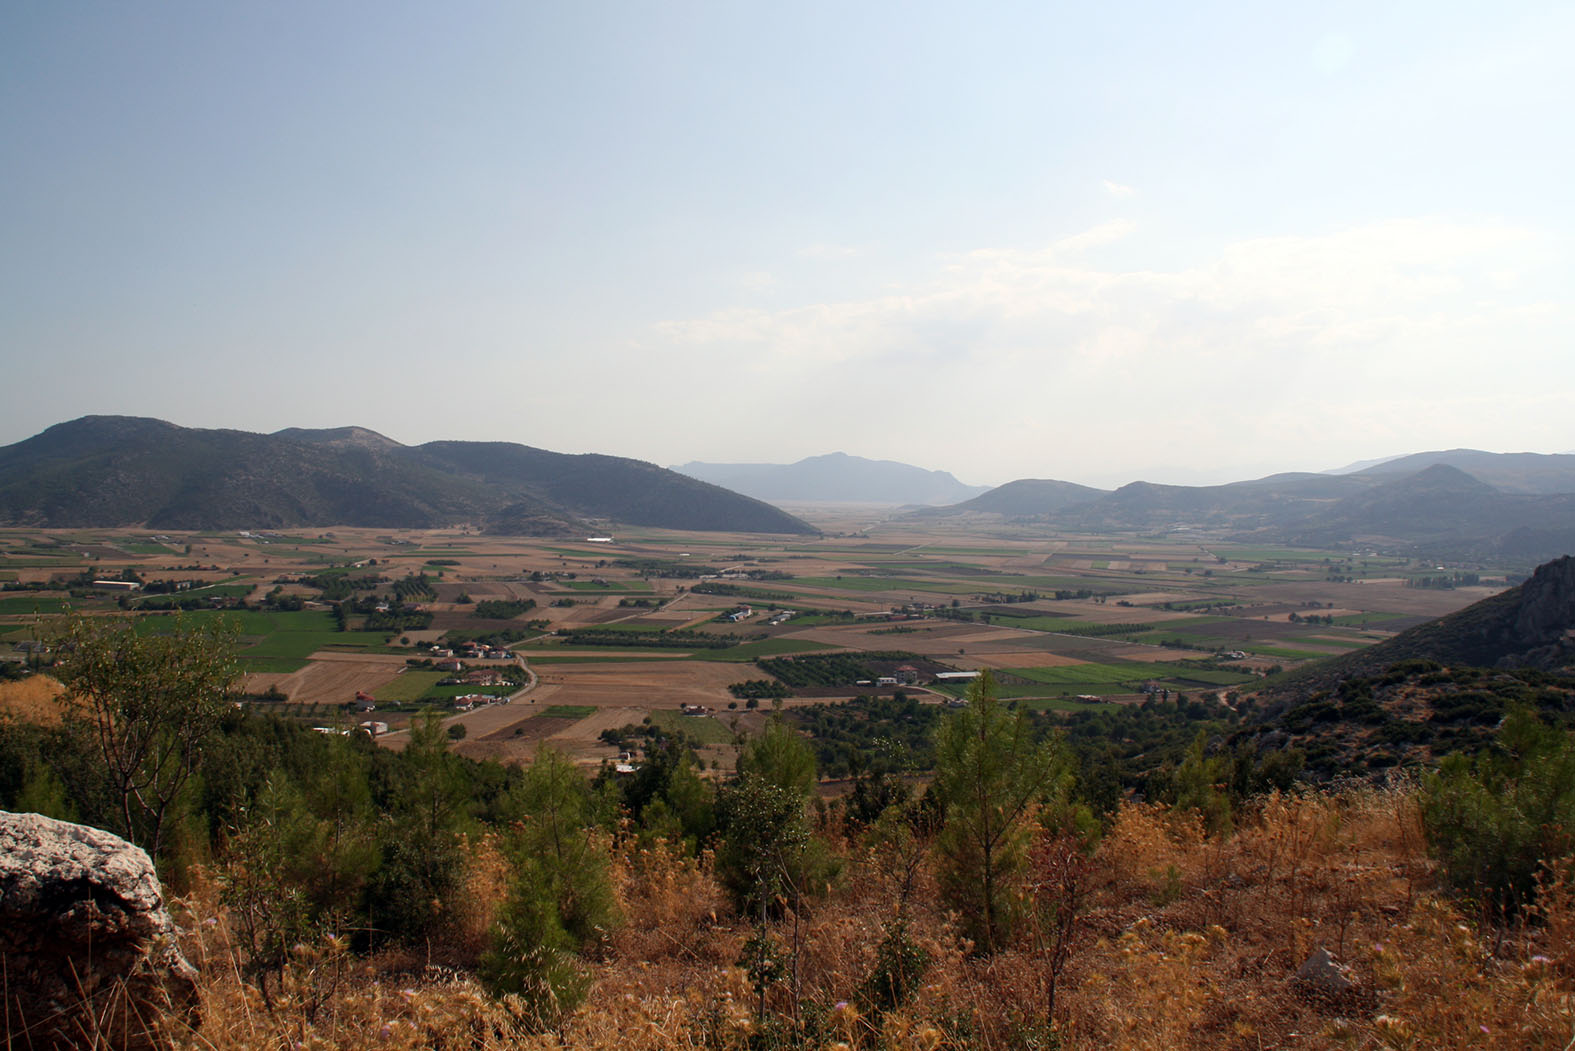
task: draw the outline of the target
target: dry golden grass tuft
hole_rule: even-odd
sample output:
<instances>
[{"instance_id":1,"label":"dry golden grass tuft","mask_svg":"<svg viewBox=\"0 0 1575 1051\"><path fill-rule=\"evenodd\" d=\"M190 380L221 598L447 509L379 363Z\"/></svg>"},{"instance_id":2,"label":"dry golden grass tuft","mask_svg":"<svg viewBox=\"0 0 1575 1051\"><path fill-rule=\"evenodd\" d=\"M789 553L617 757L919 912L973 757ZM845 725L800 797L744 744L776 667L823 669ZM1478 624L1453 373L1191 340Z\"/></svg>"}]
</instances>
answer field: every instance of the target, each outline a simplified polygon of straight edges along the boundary
<instances>
[{"instance_id":1,"label":"dry golden grass tuft","mask_svg":"<svg viewBox=\"0 0 1575 1051\"><path fill-rule=\"evenodd\" d=\"M0 718L12 718L19 722L42 726L58 726L64 711L64 686L52 677L44 675L34 675L24 679L0 683Z\"/></svg>"},{"instance_id":2,"label":"dry golden grass tuft","mask_svg":"<svg viewBox=\"0 0 1575 1051\"><path fill-rule=\"evenodd\" d=\"M784 950L799 946L797 968L769 994L770 1028L800 1033L799 1043L769 1045L738 957L749 928L731 915L704 859L689 859L665 845L625 841L614 868L626 922L591 966L595 980L588 1001L554 1033L527 1033L517 1004L489 999L464 971L429 970L411 956L356 959L335 939L298 949L272 1010L242 978L216 894L204 883L185 902L190 954L204 973L206 1022L181 1042L188 1048L569 1048L605 1051L782 1046L859 1049L1182 1048L1565 1048L1575 1034L1575 893L1570 862L1550 875L1534 921L1510 931L1479 930L1439 889L1423 847L1411 791L1361 789L1311 795L1271 795L1237 818L1234 836L1206 838L1194 817L1143 805L1125 805L1095 854L1091 887L1057 996L1054 1037L1044 1028L1044 962L1025 946L984 961L968 957L923 862L907 904L908 929L932 961L913 1000L882 1017L862 1006L859 997L885 926L896 917L901 885L887 856L851 849L843 880L828 896L777 922L772 932ZM474 910L456 918L455 946L474 946L502 894L503 861L492 843L480 842L469 886ZM1304 959L1319 946L1330 951L1355 985L1349 993L1317 994L1293 978Z\"/></svg>"}]
</instances>

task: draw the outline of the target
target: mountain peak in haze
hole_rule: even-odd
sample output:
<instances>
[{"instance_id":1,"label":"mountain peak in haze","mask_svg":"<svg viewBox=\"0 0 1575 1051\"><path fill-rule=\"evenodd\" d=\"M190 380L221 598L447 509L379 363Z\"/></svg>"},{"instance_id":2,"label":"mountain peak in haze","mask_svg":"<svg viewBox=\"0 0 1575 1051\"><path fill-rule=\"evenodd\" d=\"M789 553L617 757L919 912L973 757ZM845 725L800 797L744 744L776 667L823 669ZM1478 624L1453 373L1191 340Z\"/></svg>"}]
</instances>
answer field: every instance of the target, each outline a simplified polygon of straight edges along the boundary
<instances>
[{"instance_id":1,"label":"mountain peak in haze","mask_svg":"<svg viewBox=\"0 0 1575 1051\"><path fill-rule=\"evenodd\" d=\"M731 463L692 462L672 468L680 473L769 502L825 502L906 505L932 505L954 503L987 492L990 487L965 485L947 471L929 470L889 460L873 460L839 451L810 457L791 464Z\"/></svg>"}]
</instances>

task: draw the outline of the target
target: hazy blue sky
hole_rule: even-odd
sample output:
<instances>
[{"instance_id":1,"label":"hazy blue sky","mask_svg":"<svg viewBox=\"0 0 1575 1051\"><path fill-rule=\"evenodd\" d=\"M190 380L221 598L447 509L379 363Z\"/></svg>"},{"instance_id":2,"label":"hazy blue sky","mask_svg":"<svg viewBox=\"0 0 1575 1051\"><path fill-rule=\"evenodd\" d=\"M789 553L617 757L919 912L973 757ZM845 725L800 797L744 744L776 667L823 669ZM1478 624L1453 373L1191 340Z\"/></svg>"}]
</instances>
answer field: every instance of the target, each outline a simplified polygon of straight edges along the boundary
<instances>
[{"instance_id":1,"label":"hazy blue sky","mask_svg":"<svg viewBox=\"0 0 1575 1051\"><path fill-rule=\"evenodd\" d=\"M835 450L950 470L964 480L1220 481L1442 447L1553 452L1575 450L1575 148L1575 4L1561 3L830 3L56 4L23 0L0 16L0 445L89 412L252 430L360 424L399 440L488 439L649 459L784 462Z\"/></svg>"}]
</instances>

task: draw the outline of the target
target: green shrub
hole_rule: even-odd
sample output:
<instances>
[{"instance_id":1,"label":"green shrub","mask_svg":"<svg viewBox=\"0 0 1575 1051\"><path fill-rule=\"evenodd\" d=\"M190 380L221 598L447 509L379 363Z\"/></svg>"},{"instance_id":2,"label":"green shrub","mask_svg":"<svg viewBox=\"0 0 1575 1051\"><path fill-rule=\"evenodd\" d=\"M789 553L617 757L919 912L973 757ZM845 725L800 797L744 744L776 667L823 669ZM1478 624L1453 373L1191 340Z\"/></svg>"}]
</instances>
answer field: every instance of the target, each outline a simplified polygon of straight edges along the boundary
<instances>
[{"instance_id":1,"label":"green shrub","mask_svg":"<svg viewBox=\"0 0 1575 1051\"><path fill-rule=\"evenodd\" d=\"M1473 759L1457 754L1446 758L1437 773L1425 780L1422 799L1424 824L1431 849L1443 865L1445 876L1456 890L1478 902L1490 918L1507 920L1532 901L1539 872L1546 863L1569 854L1575 842L1575 744L1569 733L1546 726L1527 710L1517 708L1504 720L1493 749Z\"/></svg>"}]
</instances>

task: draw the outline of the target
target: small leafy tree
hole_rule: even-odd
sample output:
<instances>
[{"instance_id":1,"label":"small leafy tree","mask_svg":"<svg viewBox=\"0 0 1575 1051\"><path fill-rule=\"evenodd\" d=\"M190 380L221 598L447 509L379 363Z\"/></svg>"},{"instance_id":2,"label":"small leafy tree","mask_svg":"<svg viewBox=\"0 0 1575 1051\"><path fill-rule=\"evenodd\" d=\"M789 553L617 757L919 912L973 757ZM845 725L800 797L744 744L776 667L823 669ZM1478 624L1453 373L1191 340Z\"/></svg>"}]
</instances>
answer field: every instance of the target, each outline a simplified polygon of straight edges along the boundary
<instances>
[{"instance_id":1,"label":"small leafy tree","mask_svg":"<svg viewBox=\"0 0 1575 1051\"><path fill-rule=\"evenodd\" d=\"M1196 810L1203 818L1206 830L1212 835L1228 835L1232 827L1231 801L1227 789L1232 773L1229 755L1207 756L1205 746L1205 734L1200 731L1195 737L1186 757L1175 770L1172 780L1176 806L1183 810Z\"/></svg>"},{"instance_id":2,"label":"small leafy tree","mask_svg":"<svg viewBox=\"0 0 1575 1051\"><path fill-rule=\"evenodd\" d=\"M235 654L237 630L215 619L193 624L176 617L169 632L141 630L130 621L76 616L67 621L53 643L65 655L57 670L68 689L67 728L83 750L96 756L110 813L93 815L161 861L183 791L197 767L205 742L216 732L241 676Z\"/></svg>"}]
</instances>

